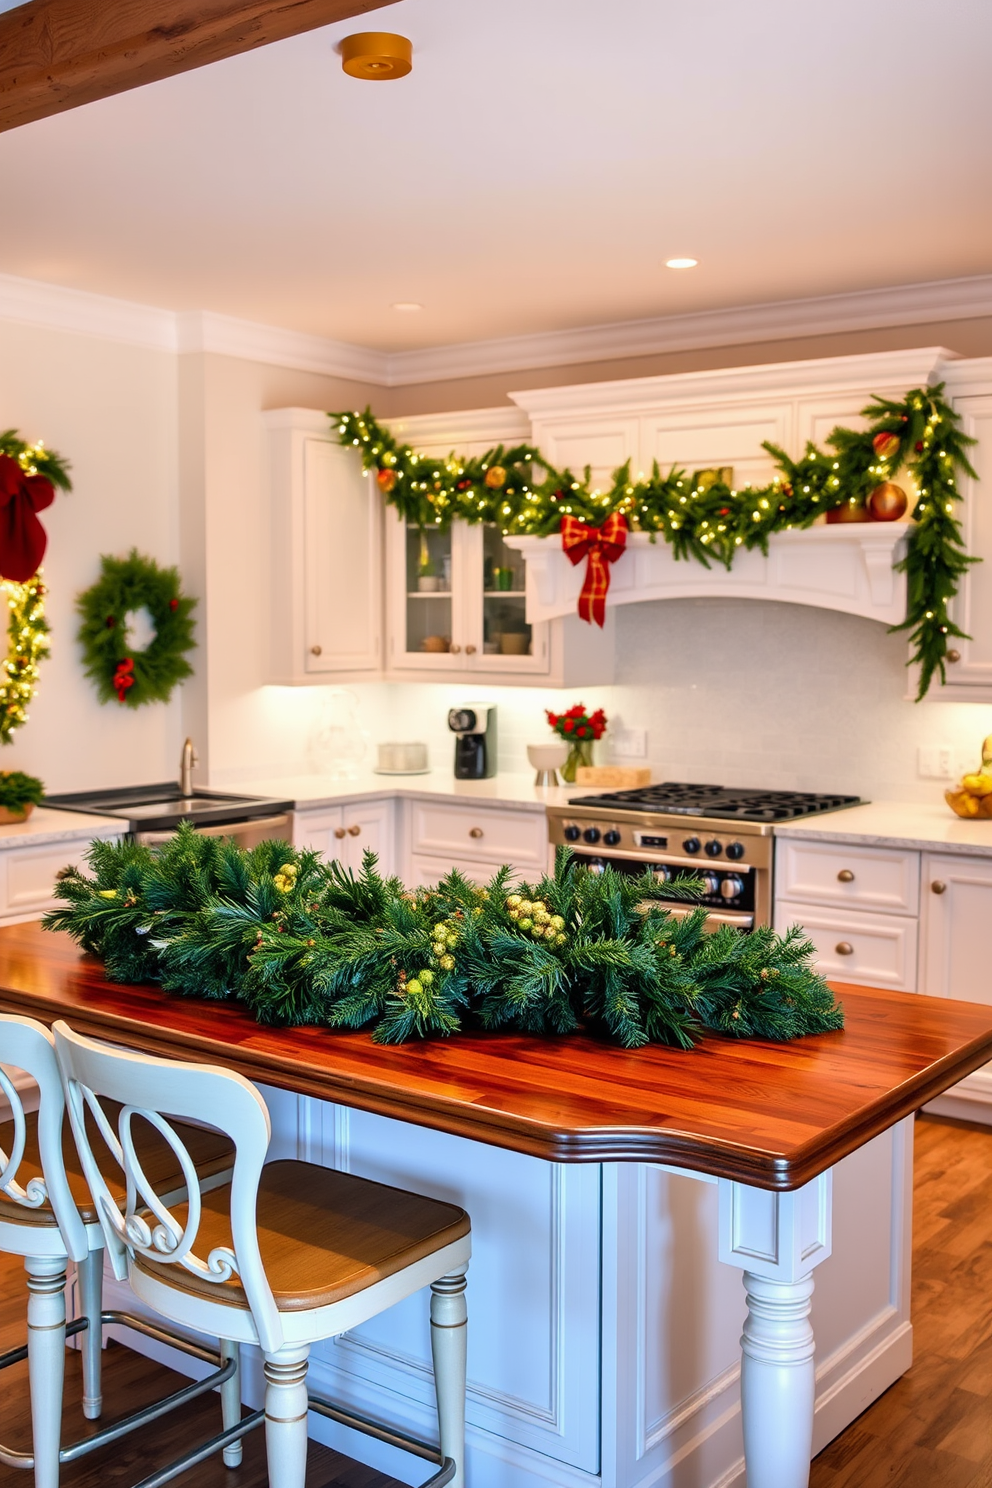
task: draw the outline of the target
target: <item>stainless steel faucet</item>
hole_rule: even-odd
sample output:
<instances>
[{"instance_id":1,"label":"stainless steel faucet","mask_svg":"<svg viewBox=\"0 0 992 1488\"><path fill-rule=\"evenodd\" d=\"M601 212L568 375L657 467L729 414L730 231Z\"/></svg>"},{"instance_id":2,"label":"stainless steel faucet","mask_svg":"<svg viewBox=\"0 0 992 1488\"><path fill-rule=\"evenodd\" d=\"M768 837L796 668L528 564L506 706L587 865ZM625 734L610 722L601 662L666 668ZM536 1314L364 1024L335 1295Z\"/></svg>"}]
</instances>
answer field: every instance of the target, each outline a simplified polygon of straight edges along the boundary
<instances>
[{"instance_id":1,"label":"stainless steel faucet","mask_svg":"<svg viewBox=\"0 0 992 1488\"><path fill-rule=\"evenodd\" d=\"M192 769L199 765L199 759L191 739L187 737L182 748L180 775L180 783L181 793L184 798L189 798L193 796Z\"/></svg>"}]
</instances>

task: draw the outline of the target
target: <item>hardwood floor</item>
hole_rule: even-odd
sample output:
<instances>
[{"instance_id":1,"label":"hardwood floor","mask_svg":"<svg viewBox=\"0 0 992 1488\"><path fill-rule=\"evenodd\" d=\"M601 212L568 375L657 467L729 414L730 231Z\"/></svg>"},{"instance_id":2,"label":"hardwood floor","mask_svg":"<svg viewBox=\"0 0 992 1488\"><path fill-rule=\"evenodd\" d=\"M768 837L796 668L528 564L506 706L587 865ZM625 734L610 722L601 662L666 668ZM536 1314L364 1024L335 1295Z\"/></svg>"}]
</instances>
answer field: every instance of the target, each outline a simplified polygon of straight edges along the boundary
<instances>
[{"instance_id":1,"label":"hardwood floor","mask_svg":"<svg viewBox=\"0 0 992 1488\"><path fill-rule=\"evenodd\" d=\"M916 1125L913 1315L917 1364L814 1460L810 1488L991 1488L992 1472L992 1130L923 1117ZM207 1396L176 1417L62 1471L62 1488L105 1488L133 1484L218 1427L217 1397ZM178 1377L126 1349L111 1344L105 1353L106 1397L131 1409L179 1385ZM262 1434L258 1430L246 1438L243 1467L231 1472L216 1458L176 1480L185 1488L264 1488L266 1480ZM311 1441L307 1488L401 1488L393 1481ZM5 1372L0 1393L0 1437L11 1446L29 1450L26 1365ZM21 1261L0 1255L0 1350L22 1338L25 1295ZM71 1349L67 1356L65 1431L73 1439L92 1429L79 1410L79 1356ZM1 1488L26 1488L32 1479L24 1473L0 1467Z\"/></svg>"},{"instance_id":2,"label":"hardwood floor","mask_svg":"<svg viewBox=\"0 0 992 1488\"><path fill-rule=\"evenodd\" d=\"M810 1488L986 1488L992 1480L992 1129L923 1117L916 1122L912 1315L916 1364L814 1460Z\"/></svg>"}]
</instances>

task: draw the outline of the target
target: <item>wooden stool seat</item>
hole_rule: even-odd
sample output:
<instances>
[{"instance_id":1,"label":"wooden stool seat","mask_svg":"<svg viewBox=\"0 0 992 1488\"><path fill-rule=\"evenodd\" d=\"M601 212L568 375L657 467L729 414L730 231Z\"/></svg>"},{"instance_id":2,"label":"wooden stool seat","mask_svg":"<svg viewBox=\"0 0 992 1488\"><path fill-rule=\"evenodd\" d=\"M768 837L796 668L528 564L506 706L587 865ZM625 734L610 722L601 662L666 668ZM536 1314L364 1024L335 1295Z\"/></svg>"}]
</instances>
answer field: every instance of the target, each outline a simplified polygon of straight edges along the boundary
<instances>
[{"instance_id":1,"label":"wooden stool seat","mask_svg":"<svg viewBox=\"0 0 992 1488\"><path fill-rule=\"evenodd\" d=\"M457 1206L300 1161L275 1161L264 1167L259 1183L256 1215L260 1254L279 1312L302 1311L327 1306L361 1291L470 1233L470 1216ZM204 1194L198 1242L206 1251L232 1247L229 1186L225 1185ZM236 1275L221 1283L177 1266L168 1268L169 1286L246 1310L250 1304ZM133 1267L161 1280L164 1266L137 1253ZM188 1214L184 1205L173 1205L172 1212L181 1226Z\"/></svg>"},{"instance_id":2,"label":"wooden stool seat","mask_svg":"<svg viewBox=\"0 0 992 1488\"><path fill-rule=\"evenodd\" d=\"M175 1123L202 1183L231 1172L234 1161L234 1147L227 1137L210 1129ZM186 1186L175 1153L145 1121L135 1124L136 1148L143 1167L157 1192L180 1191ZM85 1179L68 1120L62 1130L62 1152L70 1194L84 1224L98 1224L98 1213ZM31 1226L58 1225L50 1200L37 1208L27 1209L0 1192L0 1221ZM32 1178L44 1178L38 1140L38 1112L25 1113L25 1150L17 1175L23 1186ZM91 1117L86 1123L98 1162L113 1186L117 1203L124 1204L126 1189L124 1175L104 1141ZM9 1153L13 1145L14 1121L0 1123L0 1148ZM104 1107L115 1126L122 1106L107 1100Z\"/></svg>"}]
</instances>

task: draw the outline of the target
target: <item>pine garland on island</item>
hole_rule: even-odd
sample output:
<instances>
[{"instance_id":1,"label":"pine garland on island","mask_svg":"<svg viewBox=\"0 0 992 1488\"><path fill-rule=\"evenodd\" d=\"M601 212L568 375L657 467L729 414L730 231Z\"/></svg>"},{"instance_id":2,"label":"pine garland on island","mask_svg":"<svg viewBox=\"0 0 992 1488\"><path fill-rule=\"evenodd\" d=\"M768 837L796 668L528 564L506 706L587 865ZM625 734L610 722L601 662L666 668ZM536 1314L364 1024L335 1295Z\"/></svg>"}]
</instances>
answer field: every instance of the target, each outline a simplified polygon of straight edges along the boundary
<instances>
[{"instance_id":1,"label":"pine garland on island","mask_svg":"<svg viewBox=\"0 0 992 1488\"><path fill-rule=\"evenodd\" d=\"M649 478L632 478L629 461L614 472L608 491L591 490L589 467L580 479L570 470L557 470L532 445L498 446L481 456L429 456L396 439L370 411L329 414L341 445L355 447L386 498L412 526L446 528L453 519L498 524L504 535L551 536L559 531L563 514L597 527L613 512L621 513L632 531L644 531L667 542L677 559L694 559L709 568L712 559L729 569L739 548L768 551L768 537L782 530L808 527L821 515L845 504L860 508L874 489L905 471L917 486L907 553L895 567L907 574L907 619L892 630L910 630L911 663L919 665L918 701L925 696L935 675L945 682L945 661L950 638L968 639L948 615L962 575L975 559L966 555L957 511L959 473L977 478L966 453L975 441L960 430L960 416L943 397L944 384L908 391L901 402L875 397L862 413L868 428L856 431L838 426L827 438L827 452L810 442L799 461L774 444L762 443L780 472L768 486L733 489L721 481L696 486L685 470L674 467L664 476L655 461Z\"/></svg>"},{"instance_id":2,"label":"pine garland on island","mask_svg":"<svg viewBox=\"0 0 992 1488\"><path fill-rule=\"evenodd\" d=\"M554 873L533 886L513 884L505 866L481 889L453 870L434 888L407 892L399 879L381 877L369 852L360 875L283 842L267 842L247 851L184 826L155 850L128 840L92 843L87 855L92 877L71 866L60 873L56 892L65 904L45 916L45 928L66 931L104 963L111 981L160 984L173 993L240 1001L261 1023L371 1029L373 1040L387 1044L474 1028L561 1036L585 1026L631 1049L655 1041L689 1050L702 1032L782 1040L843 1027L843 1015L825 981L812 970L813 947L795 927L782 937L766 926L745 934L727 926L707 934L703 907L673 916L664 900L697 900L703 888L697 879L658 884L650 873L632 878L609 868L596 876L561 848Z\"/></svg>"}]
</instances>

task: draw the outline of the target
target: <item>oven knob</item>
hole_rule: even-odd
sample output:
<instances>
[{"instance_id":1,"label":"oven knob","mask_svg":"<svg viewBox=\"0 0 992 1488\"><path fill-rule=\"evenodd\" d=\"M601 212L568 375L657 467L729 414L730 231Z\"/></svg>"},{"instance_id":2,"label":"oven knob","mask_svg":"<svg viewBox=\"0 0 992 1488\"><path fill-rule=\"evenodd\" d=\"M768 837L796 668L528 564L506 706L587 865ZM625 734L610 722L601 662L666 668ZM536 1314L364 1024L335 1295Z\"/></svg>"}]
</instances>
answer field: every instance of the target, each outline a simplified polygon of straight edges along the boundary
<instances>
[{"instance_id":1,"label":"oven knob","mask_svg":"<svg viewBox=\"0 0 992 1488\"><path fill-rule=\"evenodd\" d=\"M743 843L736 841L728 845L726 849L726 855L728 859L735 860L739 860L743 858L745 854L745 848Z\"/></svg>"},{"instance_id":2,"label":"oven knob","mask_svg":"<svg viewBox=\"0 0 992 1488\"><path fill-rule=\"evenodd\" d=\"M722 897L729 900L738 898L743 892L744 885L740 876L736 874L728 874L722 880L719 891Z\"/></svg>"},{"instance_id":3,"label":"oven knob","mask_svg":"<svg viewBox=\"0 0 992 1488\"><path fill-rule=\"evenodd\" d=\"M601 834L599 827L591 826L585 829L582 834L585 841L590 844L596 844L600 839Z\"/></svg>"},{"instance_id":4,"label":"oven knob","mask_svg":"<svg viewBox=\"0 0 992 1488\"><path fill-rule=\"evenodd\" d=\"M579 826L572 824L568 824L563 829L563 835L566 841L573 842L578 841L581 834Z\"/></svg>"},{"instance_id":5,"label":"oven knob","mask_svg":"<svg viewBox=\"0 0 992 1488\"><path fill-rule=\"evenodd\" d=\"M722 843L715 839L712 839L705 844L705 851L707 855L713 858L720 856L723 850Z\"/></svg>"},{"instance_id":6,"label":"oven knob","mask_svg":"<svg viewBox=\"0 0 992 1488\"><path fill-rule=\"evenodd\" d=\"M691 837L684 840L682 846L684 851L688 854L694 854L699 852L701 844L697 837Z\"/></svg>"},{"instance_id":7,"label":"oven knob","mask_svg":"<svg viewBox=\"0 0 992 1488\"><path fill-rule=\"evenodd\" d=\"M661 865L645 865L651 871L656 882L665 883L671 881L672 875L671 871L668 867Z\"/></svg>"},{"instance_id":8,"label":"oven knob","mask_svg":"<svg viewBox=\"0 0 992 1488\"><path fill-rule=\"evenodd\" d=\"M712 872L708 872L700 875L702 881L705 887L706 894L714 897L720 894L721 890L720 886L721 882L718 875Z\"/></svg>"},{"instance_id":9,"label":"oven knob","mask_svg":"<svg viewBox=\"0 0 992 1488\"><path fill-rule=\"evenodd\" d=\"M621 831L614 827L606 831L603 836L604 845L611 846L616 846L620 844L621 840Z\"/></svg>"}]
</instances>

